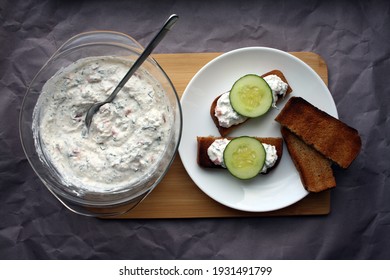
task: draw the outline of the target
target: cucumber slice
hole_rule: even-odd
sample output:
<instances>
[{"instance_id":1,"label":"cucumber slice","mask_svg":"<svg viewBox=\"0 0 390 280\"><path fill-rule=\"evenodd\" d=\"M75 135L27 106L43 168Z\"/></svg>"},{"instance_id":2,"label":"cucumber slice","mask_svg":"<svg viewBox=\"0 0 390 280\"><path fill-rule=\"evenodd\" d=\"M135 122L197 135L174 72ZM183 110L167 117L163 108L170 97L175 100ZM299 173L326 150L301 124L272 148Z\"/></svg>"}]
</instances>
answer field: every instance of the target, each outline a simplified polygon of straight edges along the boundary
<instances>
[{"instance_id":1,"label":"cucumber slice","mask_svg":"<svg viewBox=\"0 0 390 280\"><path fill-rule=\"evenodd\" d=\"M224 162L227 168L232 175L240 179L249 179L254 177L259 174L262 169L265 162L266 157L266 153L263 144L255 138L246 136L242 136L234 139L229 142L224 151L223 158L224 156Z\"/></svg>"},{"instance_id":2,"label":"cucumber slice","mask_svg":"<svg viewBox=\"0 0 390 280\"><path fill-rule=\"evenodd\" d=\"M251 118L258 117L266 113L271 107L273 102L273 98L272 91L267 82L261 77L257 75L253 74L249 74L242 77L235 82L231 89L229 97L230 97L230 102L233 108L238 114Z\"/></svg>"}]
</instances>

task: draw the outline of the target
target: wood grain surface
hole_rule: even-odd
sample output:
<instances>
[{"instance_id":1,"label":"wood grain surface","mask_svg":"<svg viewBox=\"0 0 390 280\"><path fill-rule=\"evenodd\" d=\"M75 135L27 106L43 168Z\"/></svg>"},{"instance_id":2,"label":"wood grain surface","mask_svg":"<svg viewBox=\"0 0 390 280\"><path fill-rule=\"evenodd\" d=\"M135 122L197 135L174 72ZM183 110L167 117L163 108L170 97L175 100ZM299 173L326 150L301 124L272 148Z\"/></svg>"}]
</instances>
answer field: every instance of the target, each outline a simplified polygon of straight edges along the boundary
<instances>
[{"instance_id":1,"label":"wood grain surface","mask_svg":"<svg viewBox=\"0 0 390 280\"><path fill-rule=\"evenodd\" d=\"M215 201L210 198L199 189L191 179L184 168L178 153L170 169L164 178L160 183L142 202L129 212L112 218L119 219L149 219L172 218L217 218L240 217L279 216L316 215L327 215L330 211L330 190L316 194L310 194L303 199L288 207L274 211L268 212L248 212L240 211L226 207ZM202 67L211 60L222 53L181 53L179 54L154 54L153 56L167 73L174 85L180 97L191 79L197 72ZM326 84L328 83L328 73L326 64L322 58L315 53L307 52L291 52L291 54L299 58L305 62L316 71Z\"/></svg>"}]
</instances>

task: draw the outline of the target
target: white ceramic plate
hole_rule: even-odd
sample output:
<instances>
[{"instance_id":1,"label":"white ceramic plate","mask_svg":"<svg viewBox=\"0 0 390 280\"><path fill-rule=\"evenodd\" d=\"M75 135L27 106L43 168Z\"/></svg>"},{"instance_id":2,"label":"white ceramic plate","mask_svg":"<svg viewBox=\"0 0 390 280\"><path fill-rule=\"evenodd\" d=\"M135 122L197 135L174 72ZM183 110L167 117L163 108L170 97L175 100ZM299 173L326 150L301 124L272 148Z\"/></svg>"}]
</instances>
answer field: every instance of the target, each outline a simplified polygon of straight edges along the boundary
<instances>
[{"instance_id":1,"label":"white ceramic plate","mask_svg":"<svg viewBox=\"0 0 390 280\"><path fill-rule=\"evenodd\" d=\"M217 96L229 90L235 81L243 75L251 73L260 75L274 69L282 70L293 90L290 96L301 96L314 105L333 116L338 117L336 106L327 87L315 71L302 61L294 56L279 50L260 47L249 47L228 52L214 59L203 67L192 79L183 94L181 101L184 122L181 143L179 147L179 151L183 164L189 175L199 188L210 197L222 204L235 209L254 212L272 211L288 206L302 199L308 194L302 184L297 171L292 162L286 147L284 146L283 156L279 166L267 175L260 175L250 180L240 180L233 177L227 170L200 168L197 163L197 136L220 136L209 114L210 105ZM244 135L264 137L281 137L280 126L274 119L280 111L272 109L265 116L250 120L233 132L230 136L240 136ZM286 102L287 98L277 105L281 109Z\"/></svg>"}]
</instances>

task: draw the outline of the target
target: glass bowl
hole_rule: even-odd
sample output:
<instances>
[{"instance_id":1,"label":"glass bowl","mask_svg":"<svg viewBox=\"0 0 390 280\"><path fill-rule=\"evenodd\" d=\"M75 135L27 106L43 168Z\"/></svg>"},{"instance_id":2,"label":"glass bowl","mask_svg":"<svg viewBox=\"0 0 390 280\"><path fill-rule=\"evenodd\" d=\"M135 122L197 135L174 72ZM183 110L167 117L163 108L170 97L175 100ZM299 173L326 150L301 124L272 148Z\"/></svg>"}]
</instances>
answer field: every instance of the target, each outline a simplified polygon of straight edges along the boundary
<instances>
[{"instance_id":1,"label":"glass bowl","mask_svg":"<svg viewBox=\"0 0 390 280\"><path fill-rule=\"evenodd\" d=\"M73 212L88 216L105 216L122 214L130 210L144 199L162 179L168 170L176 154L182 131L182 114L179 99L175 89L168 76L153 58L149 57L143 64L138 71L145 70L151 75L165 94L172 117L169 138L163 149L162 155L153 168L138 181L120 188L113 189L109 191L88 190L74 184L65 184L61 174L51 164L50 160L42 150L41 143L39 139L39 131L33 131L33 123L37 120L36 105L42 92L42 88L48 80L61 70L81 59L104 56L120 58L130 58L133 62L143 50L142 46L131 37L121 33L108 31L83 32L73 37L63 44L42 67L31 82L24 97L20 114L19 125L21 142L25 153L30 164L35 172L50 192L63 204Z\"/></svg>"}]
</instances>

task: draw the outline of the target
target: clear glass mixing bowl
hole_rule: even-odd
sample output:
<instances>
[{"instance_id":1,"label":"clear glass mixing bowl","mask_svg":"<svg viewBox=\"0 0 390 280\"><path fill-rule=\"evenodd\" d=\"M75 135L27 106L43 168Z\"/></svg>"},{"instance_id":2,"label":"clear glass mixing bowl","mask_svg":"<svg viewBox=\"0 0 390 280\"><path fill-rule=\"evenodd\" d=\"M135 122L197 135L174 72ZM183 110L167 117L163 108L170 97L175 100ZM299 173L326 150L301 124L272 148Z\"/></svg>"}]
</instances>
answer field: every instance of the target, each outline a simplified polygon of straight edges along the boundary
<instances>
[{"instance_id":1,"label":"clear glass mixing bowl","mask_svg":"<svg viewBox=\"0 0 390 280\"><path fill-rule=\"evenodd\" d=\"M182 128L182 114L179 99L175 89L168 76L153 58L149 57L141 67L150 73L160 85L166 93L173 116L170 139L167 143L162 157L153 173L140 183L135 186L130 186L117 190L108 192L86 191L80 191L77 186L67 186L62 183L60 176L54 169L48 160L43 160L39 158L34 140L32 128L34 108L41 93L43 85L58 71L83 58L100 56L131 57L134 61L143 50L142 46L131 37L121 33L108 31L97 31L84 33L74 36L62 45L45 64L35 76L27 90L22 105L19 122L20 135L23 148L29 162L36 173L47 188L59 201L72 211L79 214L90 216L104 216L121 214L130 210L144 199L162 179L168 170L176 154L180 140Z\"/></svg>"}]
</instances>

